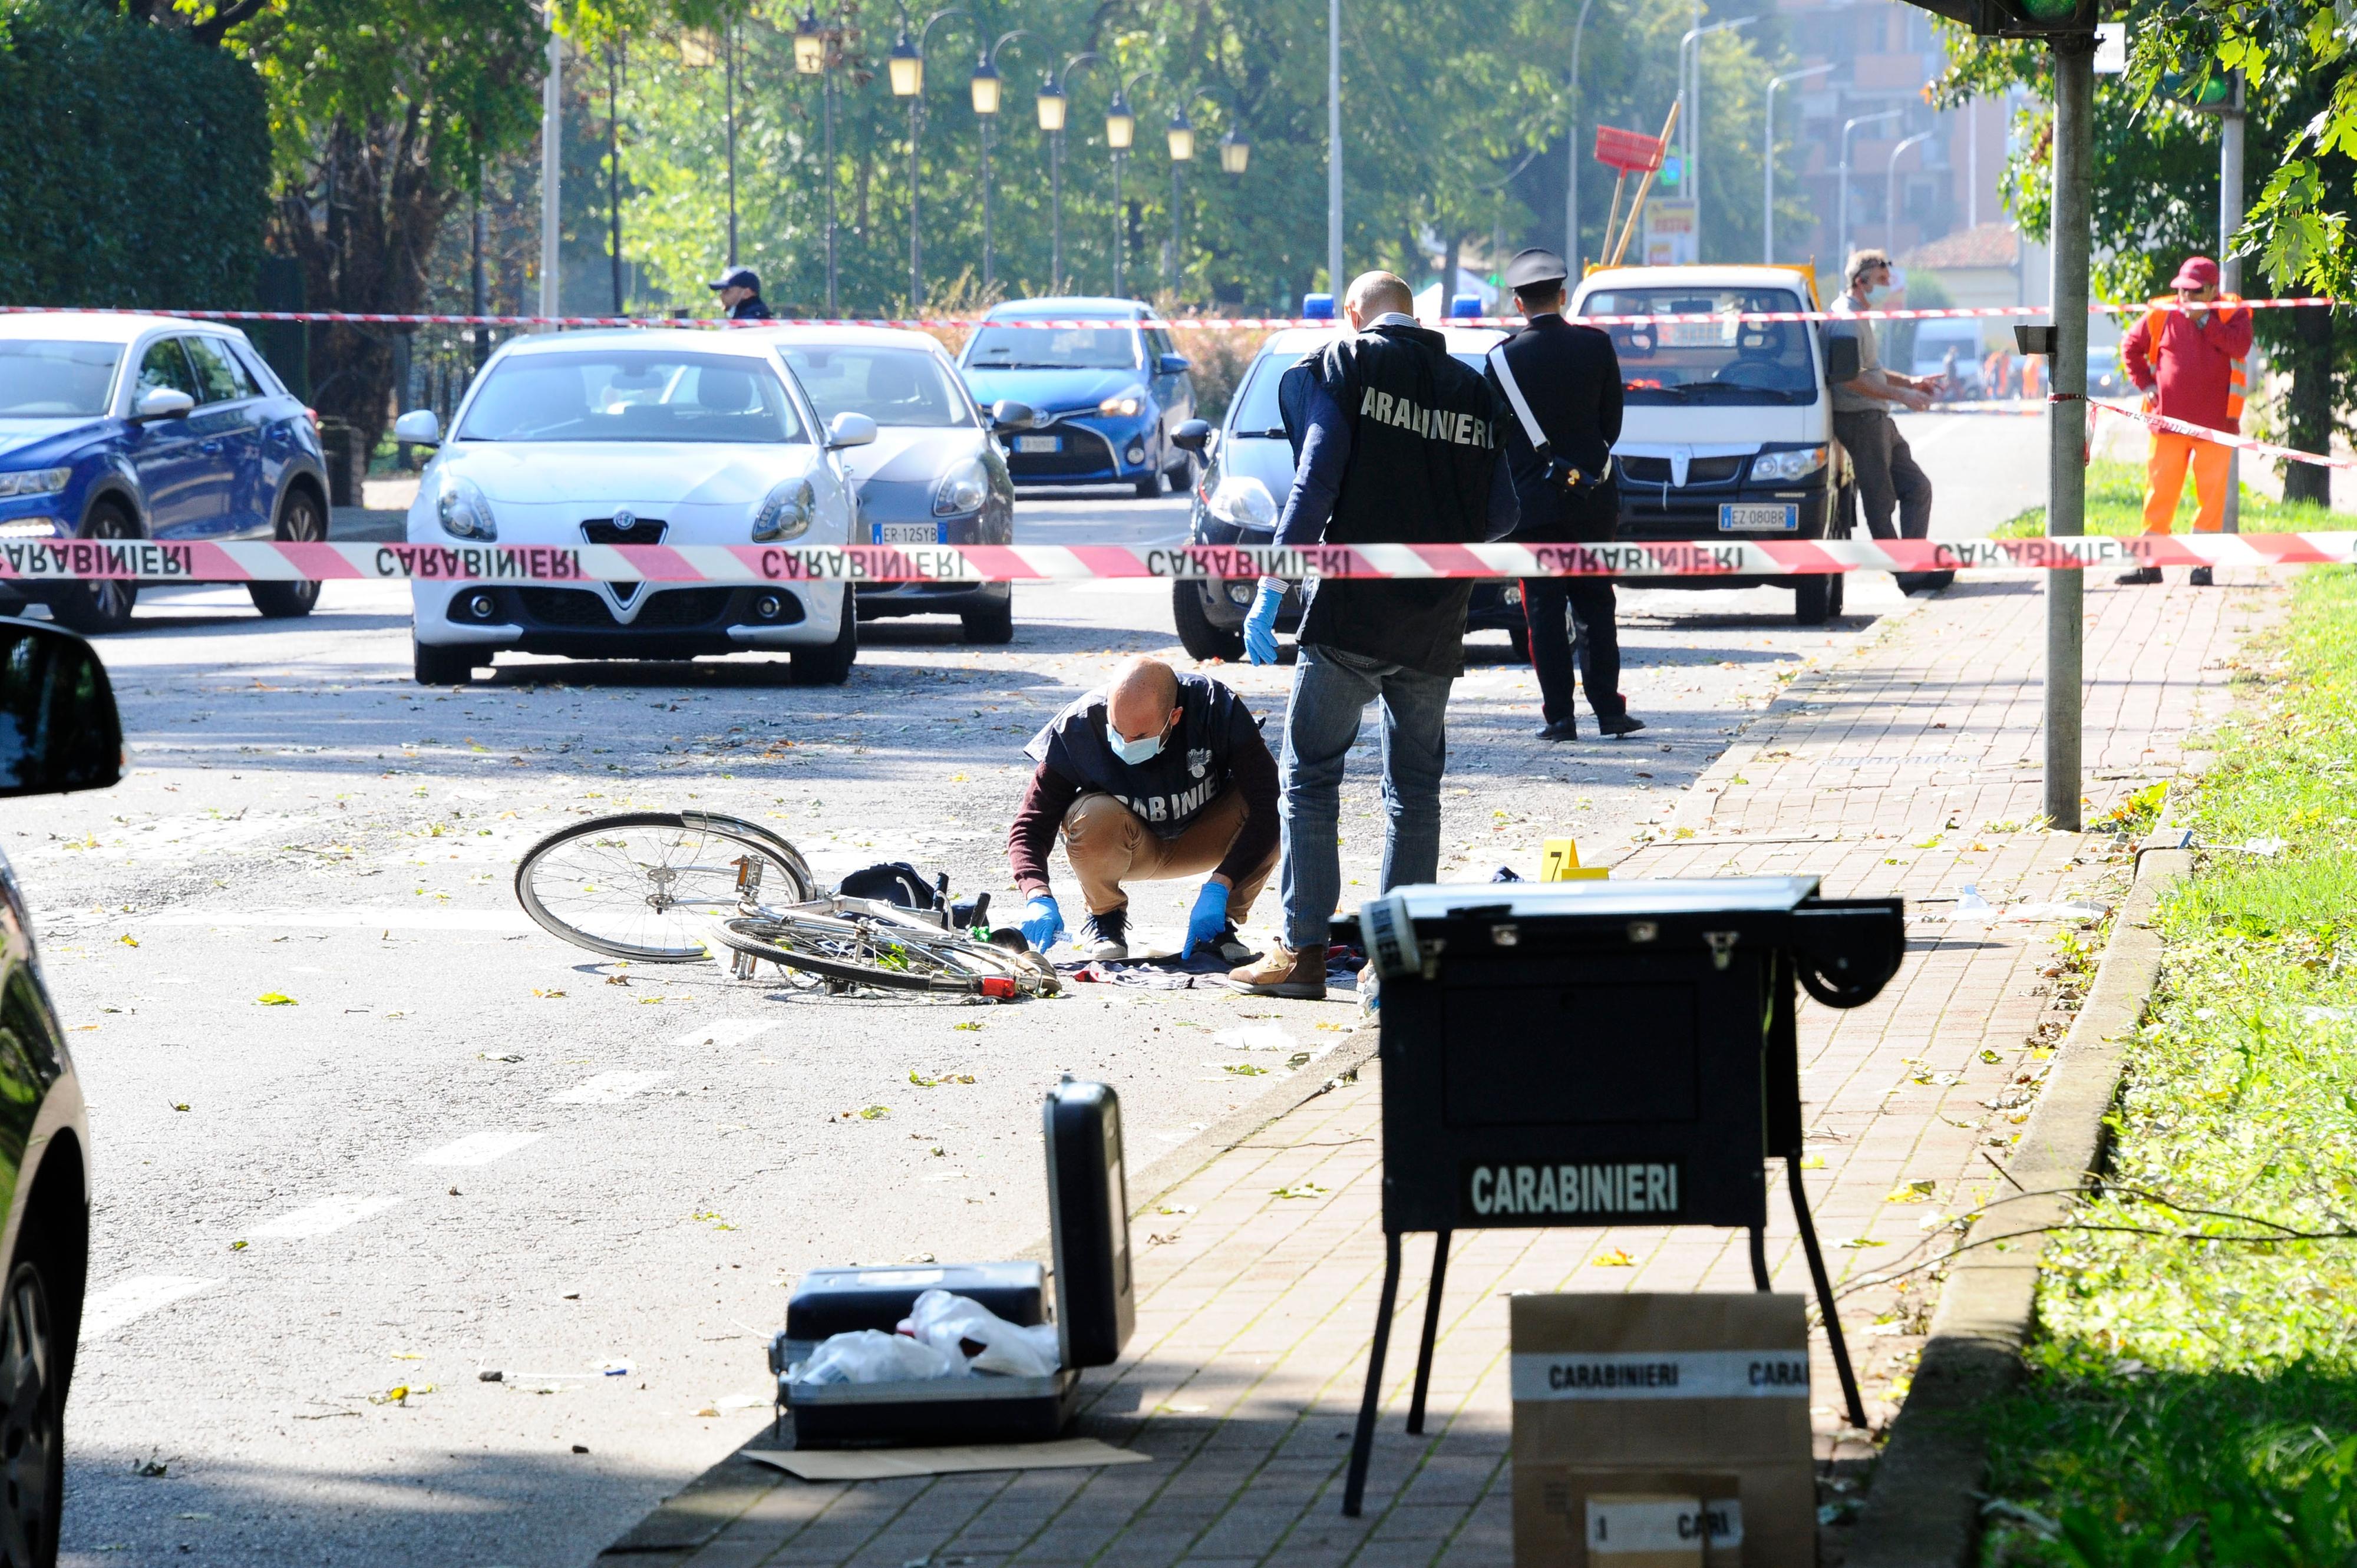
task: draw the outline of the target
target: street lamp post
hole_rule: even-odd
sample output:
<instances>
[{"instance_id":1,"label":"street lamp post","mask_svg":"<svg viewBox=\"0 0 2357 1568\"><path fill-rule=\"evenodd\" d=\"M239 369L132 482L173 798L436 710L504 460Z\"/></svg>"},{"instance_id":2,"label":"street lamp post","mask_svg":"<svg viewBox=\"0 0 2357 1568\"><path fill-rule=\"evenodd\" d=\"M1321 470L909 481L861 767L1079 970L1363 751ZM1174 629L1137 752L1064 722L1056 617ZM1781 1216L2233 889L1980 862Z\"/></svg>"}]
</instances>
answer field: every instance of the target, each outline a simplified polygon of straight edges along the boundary
<instances>
[{"instance_id":1,"label":"street lamp post","mask_svg":"<svg viewBox=\"0 0 2357 1568\"><path fill-rule=\"evenodd\" d=\"M911 39L904 7L900 33L888 56L888 76L893 95L909 99L909 243L910 274L909 306L912 311L921 306L920 174L920 150L923 120L924 48L933 27L949 16L969 15L963 7L950 6L933 13Z\"/></svg>"},{"instance_id":2,"label":"street lamp post","mask_svg":"<svg viewBox=\"0 0 2357 1568\"><path fill-rule=\"evenodd\" d=\"M1774 107L1776 91L1788 83L1833 70L1836 66L1829 63L1771 77L1766 94L1766 118L1762 146L1764 178L1763 232L1763 264L1772 265L1774 261L1774 199L1776 169L1774 147Z\"/></svg>"},{"instance_id":3,"label":"street lamp post","mask_svg":"<svg viewBox=\"0 0 2357 1568\"><path fill-rule=\"evenodd\" d=\"M1845 122L1841 136L1841 159L1838 171L1839 189L1837 230L1835 236L1836 254L1846 259L1849 250L1849 217L1851 174L1851 137L1857 127L1900 117L1903 111L1891 110L1867 115L1852 117Z\"/></svg>"},{"instance_id":4,"label":"street lamp post","mask_svg":"<svg viewBox=\"0 0 2357 1568\"><path fill-rule=\"evenodd\" d=\"M982 55L969 81L972 108L981 120L984 229L984 285L986 292L995 283L995 241L991 162L993 130L1001 105L1003 82L996 64L999 50L1017 39L1029 36L1028 30L1017 28L1002 35Z\"/></svg>"},{"instance_id":5,"label":"street lamp post","mask_svg":"<svg viewBox=\"0 0 2357 1568\"><path fill-rule=\"evenodd\" d=\"M1886 228L1885 251L1895 255L1896 199L1896 166L1900 156L1906 150L1932 139L1932 132L1922 132L1908 137L1894 145L1886 167Z\"/></svg>"},{"instance_id":6,"label":"street lamp post","mask_svg":"<svg viewBox=\"0 0 2357 1568\"><path fill-rule=\"evenodd\" d=\"M1565 256L1578 276L1583 262L1579 236L1578 176L1583 160L1579 136L1580 125L1578 86L1580 56L1585 26L1593 0L1582 0L1574 32L1571 56L1568 119Z\"/></svg>"},{"instance_id":7,"label":"street lamp post","mask_svg":"<svg viewBox=\"0 0 2357 1568\"><path fill-rule=\"evenodd\" d=\"M808 6L793 38L795 64L798 74L820 76L822 84L825 202L826 309L830 317L837 312L838 284L834 99L832 70L834 43L827 28L821 27L813 6Z\"/></svg>"},{"instance_id":8,"label":"street lamp post","mask_svg":"<svg viewBox=\"0 0 2357 1568\"><path fill-rule=\"evenodd\" d=\"M1050 137L1051 186L1051 291L1061 293L1064 286L1060 216L1060 166L1068 109L1066 89L1073 71L1092 63L1103 65L1103 58L1094 51L1084 51L1067 59L1060 73L1051 72L1047 78L1039 101L1039 124Z\"/></svg>"},{"instance_id":9,"label":"street lamp post","mask_svg":"<svg viewBox=\"0 0 2357 1568\"><path fill-rule=\"evenodd\" d=\"M1168 285L1176 295L1184 271L1181 256L1181 227L1182 172L1185 165L1192 159L1194 151L1194 130L1186 114L1186 106L1183 101L1174 111L1167 131L1167 143L1171 163L1172 189L1170 260Z\"/></svg>"},{"instance_id":10,"label":"street lamp post","mask_svg":"<svg viewBox=\"0 0 2357 1568\"><path fill-rule=\"evenodd\" d=\"M1681 118L1682 165L1680 174L1681 190L1693 204L1695 261L1702 260L1702 199L1697 160L1701 141L1699 133L1702 68L1700 40L1712 33L1740 28L1759 21L1756 16L1727 19L1696 27L1684 33L1680 43L1679 66L1684 112ZM1689 74L1686 56L1691 48L1693 57Z\"/></svg>"},{"instance_id":11,"label":"street lamp post","mask_svg":"<svg viewBox=\"0 0 2357 1568\"><path fill-rule=\"evenodd\" d=\"M1343 159L1340 99L1340 55L1341 0L1329 0L1328 105L1329 165L1328 175L1328 234L1329 289L1339 301L1347 285L1343 274Z\"/></svg>"},{"instance_id":12,"label":"street lamp post","mask_svg":"<svg viewBox=\"0 0 2357 1568\"><path fill-rule=\"evenodd\" d=\"M1142 70L1118 85L1107 111L1105 124L1106 141L1114 164L1114 200L1115 229L1113 291L1116 297L1124 294L1127 240L1123 179L1127 156L1135 142L1135 118L1127 100L1129 91L1154 73Z\"/></svg>"}]
</instances>

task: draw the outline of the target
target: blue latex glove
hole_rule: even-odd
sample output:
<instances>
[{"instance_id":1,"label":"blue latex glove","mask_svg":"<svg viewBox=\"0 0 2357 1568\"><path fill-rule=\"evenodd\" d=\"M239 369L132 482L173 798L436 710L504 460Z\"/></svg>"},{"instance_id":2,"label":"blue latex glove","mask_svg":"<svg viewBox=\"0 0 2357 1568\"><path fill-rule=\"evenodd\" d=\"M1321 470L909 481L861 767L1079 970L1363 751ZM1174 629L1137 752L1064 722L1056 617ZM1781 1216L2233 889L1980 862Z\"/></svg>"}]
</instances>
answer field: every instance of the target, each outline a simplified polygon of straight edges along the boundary
<instances>
[{"instance_id":1,"label":"blue latex glove","mask_svg":"<svg viewBox=\"0 0 2357 1568\"><path fill-rule=\"evenodd\" d=\"M1057 900L1050 895L1043 892L1031 897L1027 906L1024 918L1019 926L1027 940L1035 950L1045 952L1066 929Z\"/></svg>"},{"instance_id":2,"label":"blue latex glove","mask_svg":"<svg viewBox=\"0 0 2357 1568\"><path fill-rule=\"evenodd\" d=\"M1248 660L1254 664L1275 664L1278 658L1275 626L1283 596L1283 589L1263 584L1243 626Z\"/></svg>"},{"instance_id":3,"label":"blue latex glove","mask_svg":"<svg viewBox=\"0 0 2357 1568\"><path fill-rule=\"evenodd\" d=\"M1215 943L1226 927L1230 897L1230 887L1217 881L1207 881L1200 891L1189 915L1181 958L1192 956L1198 947Z\"/></svg>"}]
</instances>

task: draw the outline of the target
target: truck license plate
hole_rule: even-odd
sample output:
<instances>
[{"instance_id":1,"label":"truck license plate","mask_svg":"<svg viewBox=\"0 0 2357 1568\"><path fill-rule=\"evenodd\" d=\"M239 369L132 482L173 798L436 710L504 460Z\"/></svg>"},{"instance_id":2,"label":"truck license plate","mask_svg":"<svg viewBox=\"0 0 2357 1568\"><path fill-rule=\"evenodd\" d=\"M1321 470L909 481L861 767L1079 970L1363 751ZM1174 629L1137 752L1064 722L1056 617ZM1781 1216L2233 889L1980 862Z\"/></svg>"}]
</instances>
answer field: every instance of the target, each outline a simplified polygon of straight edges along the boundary
<instances>
[{"instance_id":1,"label":"truck license plate","mask_svg":"<svg viewBox=\"0 0 2357 1568\"><path fill-rule=\"evenodd\" d=\"M1015 439L1015 450L1020 453L1034 454L1051 454L1060 450L1060 437L1054 435L1017 435Z\"/></svg>"},{"instance_id":2,"label":"truck license plate","mask_svg":"<svg viewBox=\"0 0 2357 1568\"><path fill-rule=\"evenodd\" d=\"M942 542L940 524L884 523L877 526L877 543L883 545L928 545Z\"/></svg>"},{"instance_id":3,"label":"truck license plate","mask_svg":"<svg viewBox=\"0 0 2357 1568\"><path fill-rule=\"evenodd\" d=\"M1798 506L1793 504L1747 504L1723 503L1719 509L1718 525L1721 532L1797 532L1799 525Z\"/></svg>"}]
</instances>

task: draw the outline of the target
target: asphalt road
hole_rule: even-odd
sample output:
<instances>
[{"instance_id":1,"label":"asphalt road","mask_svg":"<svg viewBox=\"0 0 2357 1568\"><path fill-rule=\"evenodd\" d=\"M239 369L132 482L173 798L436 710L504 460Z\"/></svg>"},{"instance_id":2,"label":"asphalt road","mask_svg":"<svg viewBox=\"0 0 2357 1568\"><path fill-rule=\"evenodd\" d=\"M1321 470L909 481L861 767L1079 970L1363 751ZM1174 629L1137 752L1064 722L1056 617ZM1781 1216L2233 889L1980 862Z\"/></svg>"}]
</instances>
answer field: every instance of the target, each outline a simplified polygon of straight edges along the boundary
<instances>
[{"instance_id":1,"label":"asphalt road","mask_svg":"<svg viewBox=\"0 0 2357 1568\"><path fill-rule=\"evenodd\" d=\"M1177 1146L1355 1024L1354 1006L1082 987L1071 998L996 1007L815 999L697 967L599 964L524 922L508 886L520 852L551 828L596 811L701 805L764 820L802 845L823 874L899 857L1011 900L1001 842L1027 770L1018 750L1038 725L1133 652L1178 653L1165 587L1024 587L1011 648L964 647L952 620L871 623L849 685L803 690L760 660L670 666L517 660L462 693L412 685L404 588L334 583L309 620L264 625L233 588L152 595L133 630L102 644L124 709L135 773L112 792L19 804L0 832L37 909L44 960L90 1097L96 1155L91 1305L70 1406L67 1563L576 1564L768 1419L762 1346L795 1275L814 1264L1006 1256L1045 1232L1036 1102L1061 1069L1106 1079L1123 1094L1139 1163ZM1624 741L1537 744L1535 683L1497 635L1477 639L1452 707L1444 876L1485 879L1499 864L1535 875L1541 839L1573 832L1589 862L1609 861L1674 808L1678 793L1805 661L1842 659L1900 601L1886 577L1858 576L1836 625L1794 628L1787 593L1624 592L1625 691L1651 728ZM1022 501L1027 541L1149 542L1180 533L1184 506L1112 496ZM2031 439L2027 423L1945 419L1923 448L1965 489ZM1381 822L1371 736L1345 789L1345 878L1372 892ZM1288 671L1223 667L1218 673L1280 723ZM1191 884L1144 890L1139 922L1175 937Z\"/></svg>"}]
</instances>

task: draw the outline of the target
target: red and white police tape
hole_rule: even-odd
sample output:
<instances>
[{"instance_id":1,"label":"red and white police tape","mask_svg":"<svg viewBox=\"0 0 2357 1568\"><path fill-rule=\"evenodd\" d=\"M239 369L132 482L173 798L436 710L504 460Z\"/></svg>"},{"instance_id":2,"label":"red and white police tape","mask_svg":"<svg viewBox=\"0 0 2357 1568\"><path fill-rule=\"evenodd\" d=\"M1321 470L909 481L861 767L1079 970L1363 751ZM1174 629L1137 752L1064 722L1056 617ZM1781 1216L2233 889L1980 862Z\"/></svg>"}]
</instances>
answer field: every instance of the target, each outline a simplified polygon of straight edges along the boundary
<instances>
[{"instance_id":1,"label":"red and white police tape","mask_svg":"<svg viewBox=\"0 0 2357 1568\"><path fill-rule=\"evenodd\" d=\"M1261 576L1458 579L1606 575L1623 578L1770 577L1851 572L2039 571L2126 564L2258 566L2347 563L2357 559L2357 532L2278 534L1893 541L1717 539L1587 544L1377 544L1298 548L1268 546L633 545L272 542L187 543L152 541L0 539L0 580L32 582L134 578L153 584L307 580L404 580L475 585L621 582L723 584L1070 582L1098 580L1239 580Z\"/></svg>"},{"instance_id":2,"label":"red and white police tape","mask_svg":"<svg viewBox=\"0 0 2357 1568\"><path fill-rule=\"evenodd\" d=\"M79 314L142 315L234 322L321 323L329 325L599 328L878 328L902 329L964 330L985 325L1066 328L1099 328L1124 323L1106 317L1052 317L784 318L742 322L722 318L608 316L566 317L317 311L285 311L0 306L0 315ZM1592 325L1706 324L1728 322L1817 322L1848 318L1878 320L2036 318L2050 314L2044 306L1867 309L1841 315L1825 310L1581 316L1580 322ZM1300 327L1334 328L1335 318L1271 317L1181 317L1146 319L1142 325L1172 329L1219 330L1265 330ZM2329 306L2342 303L2328 297L2287 297L2237 302L2248 309ZM1457 317L1437 325L1509 328L1524 325L1523 317ZM2089 306L2090 314L2142 312L2157 306L2142 304ZM2179 308L2172 300L2157 308Z\"/></svg>"},{"instance_id":3,"label":"red and white police tape","mask_svg":"<svg viewBox=\"0 0 2357 1568\"><path fill-rule=\"evenodd\" d=\"M2357 471L2357 457L2312 453L2269 443L2158 414L2143 409L2095 400L2088 400L2093 408L2122 416L2158 429L2195 436L2201 440L2275 458Z\"/></svg>"}]
</instances>

